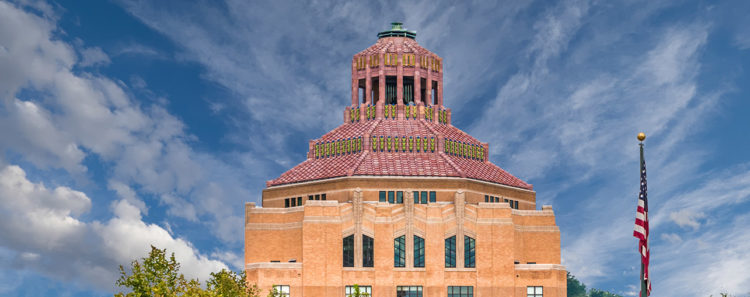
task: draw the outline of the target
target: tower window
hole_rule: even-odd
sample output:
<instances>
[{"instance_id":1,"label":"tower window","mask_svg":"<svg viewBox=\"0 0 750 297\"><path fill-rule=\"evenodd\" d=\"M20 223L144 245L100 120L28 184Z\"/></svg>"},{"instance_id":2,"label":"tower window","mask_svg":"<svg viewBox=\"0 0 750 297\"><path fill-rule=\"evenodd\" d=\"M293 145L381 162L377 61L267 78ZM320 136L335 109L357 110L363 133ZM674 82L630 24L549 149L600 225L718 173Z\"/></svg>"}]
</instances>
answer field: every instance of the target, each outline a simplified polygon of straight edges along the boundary
<instances>
[{"instance_id":1,"label":"tower window","mask_svg":"<svg viewBox=\"0 0 750 297\"><path fill-rule=\"evenodd\" d=\"M437 81L433 81L432 84L432 97L433 105L437 105L438 103L438 83Z\"/></svg>"},{"instance_id":2,"label":"tower window","mask_svg":"<svg viewBox=\"0 0 750 297\"><path fill-rule=\"evenodd\" d=\"M414 102L414 78L411 76L404 76L403 79L403 104L406 105L413 104Z\"/></svg>"},{"instance_id":3,"label":"tower window","mask_svg":"<svg viewBox=\"0 0 750 297\"><path fill-rule=\"evenodd\" d=\"M434 191L430 191L429 194L429 199L430 203L435 203L436 201L436 192Z\"/></svg>"},{"instance_id":4,"label":"tower window","mask_svg":"<svg viewBox=\"0 0 750 297\"><path fill-rule=\"evenodd\" d=\"M373 267L374 243L374 239L366 235L362 235L362 266L365 267Z\"/></svg>"},{"instance_id":5,"label":"tower window","mask_svg":"<svg viewBox=\"0 0 750 297\"><path fill-rule=\"evenodd\" d=\"M448 268L455 268L456 266L456 236L452 236L450 237L445 239L445 267Z\"/></svg>"},{"instance_id":6,"label":"tower window","mask_svg":"<svg viewBox=\"0 0 750 297\"><path fill-rule=\"evenodd\" d=\"M343 266L346 267L354 267L354 235L351 235L344 238L343 239Z\"/></svg>"},{"instance_id":7,"label":"tower window","mask_svg":"<svg viewBox=\"0 0 750 297\"><path fill-rule=\"evenodd\" d=\"M428 192L426 191L422 191L421 194L421 202L422 204L426 204L428 203L428 199L427 196Z\"/></svg>"},{"instance_id":8,"label":"tower window","mask_svg":"<svg viewBox=\"0 0 750 297\"><path fill-rule=\"evenodd\" d=\"M386 76L386 98L385 104L397 104L397 78L394 76Z\"/></svg>"},{"instance_id":9,"label":"tower window","mask_svg":"<svg viewBox=\"0 0 750 297\"><path fill-rule=\"evenodd\" d=\"M465 240L464 247L465 251L464 254L464 267L467 268L474 268L475 266L475 239L472 238L468 236L465 236Z\"/></svg>"},{"instance_id":10,"label":"tower window","mask_svg":"<svg viewBox=\"0 0 750 297\"><path fill-rule=\"evenodd\" d=\"M297 206L301 206L302 204L302 197L297 197Z\"/></svg>"},{"instance_id":11,"label":"tower window","mask_svg":"<svg viewBox=\"0 0 750 297\"><path fill-rule=\"evenodd\" d=\"M397 192L396 193L396 203L400 203L399 204L403 203L403 191L399 191Z\"/></svg>"},{"instance_id":12,"label":"tower window","mask_svg":"<svg viewBox=\"0 0 750 297\"><path fill-rule=\"evenodd\" d=\"M291 207L295 207L296 205L296 199L294 198L290 198L290 205Z\"/></svg>"},{"instance_id":13,"label":"tower window","mask_svg":"<svg viewBox=\"0 0 750 297\"><path fill-rule=\"evenodd\" d=\"M414 247L414 267L424 267L425 263L425 250L424 239L418 236L414 235L414 243L413 241Z\"/></svg>"},{"instance_id":14,"label":"tower window","mask_svg":"<svg viewBox=\"0 0 750 297\"><path fill-rule=\"evenodd\" d=\"M414 204L419 204L420 200L419 202L419 191L414 191L413 194Z\"/></svg>"},{"instance_id":15,"label":"tower window","mask_svg":"<svg viewBox=\"0 0 750 297\"><path fill-rule=\"evenodd\" d=\"M380 191L379 194L379 202L386 202L386 191Z\"/></svg>"},{"instance_id":16,"label":"tower window","mask_svg":"<svg viewBox=\"0 0 750 297\"><path fill-rule=\"evenodd\" d=\"M394 239L394 267L405 267L406 252L405 251L406 248L405 235L400 236Z\"/></svg>"},{"instance_id":17,"label":"tower window","mask_svg":"<svg viewBox=\"0 0 750 297\"><path fill-rule=\"evenodd\" d=\"M286 198L288 199L285 199L285 206L283 207L287 208L290 207L290 199Z\"/></svg>"},{"instance_id":18,"label":"tower window","mask_svg":"<svg viewBox=\"0 0 750 297\"><path fill-rule=\"evenodd\" d=\"M395 202L395 192L393 191L388 191L388 202L392 204Z\"/></svg>"}]
</instances>

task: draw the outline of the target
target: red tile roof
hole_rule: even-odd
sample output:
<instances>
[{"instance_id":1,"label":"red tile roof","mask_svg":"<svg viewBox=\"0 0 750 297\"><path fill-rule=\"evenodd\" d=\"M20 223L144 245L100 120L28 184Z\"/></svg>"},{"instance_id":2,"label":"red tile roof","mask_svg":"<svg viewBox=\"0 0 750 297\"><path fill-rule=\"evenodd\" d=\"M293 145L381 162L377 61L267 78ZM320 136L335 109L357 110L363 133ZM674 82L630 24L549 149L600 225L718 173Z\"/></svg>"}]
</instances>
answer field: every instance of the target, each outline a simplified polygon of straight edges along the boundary
<instances>
[{"instance_id":1,"label":"red tile roof","mask_svg":"<svg viewBox=\"0 0 750 297\"><path fill-rule=\"evenodd\" d=\"M488 161L476 160L445 154L436 145L435 152L373 152L369 142L370 136L406 136L435 137L437 142L439 137L477 145L483 144L468 134L453 126L421 120L390 120L376 120L346 123L317 139L313 142L325 142L362 136L365 142L361 152L321 158L309 158L281 175L277 178L268 182L267 186L272 186L346 176L404 176L445 177L461 177L484 181L526 189L533 189L532 185L523 181Z\"/></svg>"}]
</instances>

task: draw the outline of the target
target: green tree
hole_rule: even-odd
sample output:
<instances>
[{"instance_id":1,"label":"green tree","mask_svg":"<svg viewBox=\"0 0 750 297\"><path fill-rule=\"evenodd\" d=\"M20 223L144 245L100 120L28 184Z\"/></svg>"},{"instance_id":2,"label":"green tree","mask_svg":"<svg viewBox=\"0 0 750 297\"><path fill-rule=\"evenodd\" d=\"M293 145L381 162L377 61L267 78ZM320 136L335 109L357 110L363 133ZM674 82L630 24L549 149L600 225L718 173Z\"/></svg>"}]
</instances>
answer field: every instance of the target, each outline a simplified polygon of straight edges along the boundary
<instances>
[{"instance_id":1,"label":"green tree","mask_svg":"<svg viewBox=\"0 0 750 297\"><path fill-rule=\"evenodd\" d=\"M621 297L623 296L609 292L593 288L589 290L589 297Z\"/></svg>"},{"instance_id":2,"label":"green tree","mask_svg":"<svg viewBox=\"0 0 750 297\"><path fill-rule=\"evenodd\" d=\"M218 297L259 297L260 289L255 285L248 287L246 280L246 276L244 271L238 274L233 271L222 269L220 272L212 273L210 278L207 282L207 290L213 292Z\"/></svg>"},{"instance_id":3,"label":"green tree","mask_svg":"<svg viewBox=\"0 0 750 297\"><path fill-rule=\"evenodd\" d=\"M578 280L569 272L567 274L567 296L570 297L587 297L586 286Z\"/></svg>"},{"instance_id":4,"label":"green tree","mask_svg":"<svg viewBox=\"0 0 750 297\"><path fill-rule=\"evenodd\" d=\"M358 284L354 284L353 287L353 293L349 296L352 297L367 297L371 296L369 294L365 292L361 292Z\"/></svg>"},{"instance_id":5,"label":"green tree","mask_svg":"<svg viewBox=\"0 0 750 297\"><path fill-rule=\"evenodd\" d=\"M147 258L142 258L141 261L135 260L131 263L130 276L121 264L119 268L121 276L116 283L118 286L127 288L132 292L125 294L121 292L114 295L118 297L161 297L184 296L187 286L192 283L186 281L183 275L178 273L180 265L175 259L174 254L167 258L166 253L166 249L161 250L151 245L151 250ZM190 290L193 296L199 295L200 285L195 288L191 287Z\"/></svg>"}]
</instances>

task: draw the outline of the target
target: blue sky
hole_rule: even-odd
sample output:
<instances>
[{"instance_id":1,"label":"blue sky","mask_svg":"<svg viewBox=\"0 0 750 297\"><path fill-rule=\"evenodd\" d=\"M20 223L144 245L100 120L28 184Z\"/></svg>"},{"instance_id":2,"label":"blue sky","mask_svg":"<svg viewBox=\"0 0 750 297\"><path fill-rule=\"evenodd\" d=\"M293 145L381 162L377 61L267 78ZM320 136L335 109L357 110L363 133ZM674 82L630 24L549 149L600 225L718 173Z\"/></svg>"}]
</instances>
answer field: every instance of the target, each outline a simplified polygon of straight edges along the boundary
<instances>
[{"instance_id":1,"label":"blue sky","mask_svg":"<svg viewBox=\"0 0 750 297\"><path fill-rule=\"evenodd\" d=\"M706 296L723 291L750 295L750 133L750 74L750 4L745 1L522 1L461 3L426 1L361 2L139 1L0 1L0 246L0 296L104 296L112 293L117 267L145 254L150 243L175 252L187 276L205 279L208 272L227 267L237 270L242 266L243 204L258 200L266 182L304 159L308 142L340 124L349 93L351 55L375 43L375 35L393 21L403 21L406 28L417 31L417 42L445 58L445 104L453 109L453 124L490 144L491 161L534 185L539 203L553 205L562 234L563 264L587 285L629 296L635 295L639 265L632 231L638 187L637 132L645 131L652 233L652 278L655 296Z\"/></svg>"}]
</instances>

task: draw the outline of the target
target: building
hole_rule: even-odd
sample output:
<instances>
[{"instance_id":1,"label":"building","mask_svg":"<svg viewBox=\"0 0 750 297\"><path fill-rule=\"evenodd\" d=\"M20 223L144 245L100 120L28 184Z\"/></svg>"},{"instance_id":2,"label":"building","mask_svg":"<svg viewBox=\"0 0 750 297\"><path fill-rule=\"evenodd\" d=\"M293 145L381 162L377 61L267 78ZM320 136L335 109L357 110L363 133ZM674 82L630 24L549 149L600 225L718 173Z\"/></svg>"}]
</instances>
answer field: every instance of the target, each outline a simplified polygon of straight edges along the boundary
<instances>
[{"instance_id":1,"label":"building","mask_svg":"<svg viewBox=\"0 0 750 297\"><path fill-rule=\"evenodd\" d=\"M352 57L351 105L343 112L343 124L310 143L307 159L268 183L262 194L262 208L247 202L245 229L245 256L247 280L266 290L275 285L278 290L295 297L344 296L357 284L375 297L398 296L538 296L553 297L566 296L566 270L560 263L560 233L550 206L537 207L533 187L488 161L488 146L452 125L451 110L443 105L443 59L418 45L415 32L404 30L399 23L393 23L391 30L379 32L377 43Z\"/></svg>"}]
</instances>

